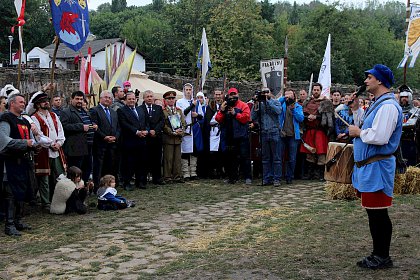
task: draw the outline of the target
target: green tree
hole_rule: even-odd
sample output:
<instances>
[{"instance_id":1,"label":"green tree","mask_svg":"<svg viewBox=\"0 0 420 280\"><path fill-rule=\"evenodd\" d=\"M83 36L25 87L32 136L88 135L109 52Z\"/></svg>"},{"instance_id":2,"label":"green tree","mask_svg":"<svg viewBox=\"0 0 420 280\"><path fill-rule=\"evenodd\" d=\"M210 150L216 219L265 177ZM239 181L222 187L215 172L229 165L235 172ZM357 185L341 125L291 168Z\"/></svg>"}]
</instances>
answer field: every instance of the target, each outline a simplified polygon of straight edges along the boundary
<instances>
[{"instance_id":1,"label":"green tree","mask_svg":"<svg viewBox=\"0 0 420 280\"><path fill-rule=\"evenodd\" d=\"M275 6L268 1L270 0L264 0L260 2L261 8L261 17L271 23L275 22L274 21L274 18Z\"/></svg>"},{"instance_id":2,"label":"green tree","mask_svg":"<svg viewBox=\"0 0 420 280\"><path fill-rule=\"evenodd\" d=\"M112 0L111 5L111 12L115 13L120 12L126 9L127 7L127 1L125 0Z\"/></svg>"}]
</instances>

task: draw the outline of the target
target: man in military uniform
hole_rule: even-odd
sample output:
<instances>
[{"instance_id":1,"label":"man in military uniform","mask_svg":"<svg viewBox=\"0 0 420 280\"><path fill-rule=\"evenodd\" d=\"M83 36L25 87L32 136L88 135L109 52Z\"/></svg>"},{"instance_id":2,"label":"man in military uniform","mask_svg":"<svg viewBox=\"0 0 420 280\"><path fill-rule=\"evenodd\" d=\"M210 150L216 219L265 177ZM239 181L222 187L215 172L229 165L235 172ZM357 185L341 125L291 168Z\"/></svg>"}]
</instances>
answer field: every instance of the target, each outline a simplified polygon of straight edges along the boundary
<instances>
[{"instance_id":1,"label":"man in military uniform","mask_svg":"<svg viewBox=\"0 0 420 280\"><path fill-rule=\"evenodd\" d=\"M181 145L186 125L185 119L181 109L175 106L175 102L176 92L172 91L168 91L163 96L167 105L163 111L164 117L163 140L163 157L164 177L165 183L178 182L184 182L181 167Z\"/></svg>"}]
</instances>

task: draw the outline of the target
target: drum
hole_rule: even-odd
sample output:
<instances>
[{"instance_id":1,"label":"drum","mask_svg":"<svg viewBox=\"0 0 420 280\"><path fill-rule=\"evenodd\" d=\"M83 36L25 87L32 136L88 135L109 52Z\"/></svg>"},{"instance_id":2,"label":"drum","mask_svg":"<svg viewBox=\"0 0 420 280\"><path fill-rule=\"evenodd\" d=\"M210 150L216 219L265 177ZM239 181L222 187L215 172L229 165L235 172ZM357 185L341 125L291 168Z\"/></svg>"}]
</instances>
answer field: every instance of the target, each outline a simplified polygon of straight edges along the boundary
<instances>
[{"instance_id":1,"label":"drum","mask_svg":"<svg viewBox=\"0 0 420 280\"><path fill-rule=\"evenodd\" d=\"M324 179L327 181L346 184L352 184L352 174L354 165L353 146L352 144L347 144L335 142L329 142L328 146L327 157L326 159L327 161L326 167L324 175Z\"/></svg>"}]
</instances>

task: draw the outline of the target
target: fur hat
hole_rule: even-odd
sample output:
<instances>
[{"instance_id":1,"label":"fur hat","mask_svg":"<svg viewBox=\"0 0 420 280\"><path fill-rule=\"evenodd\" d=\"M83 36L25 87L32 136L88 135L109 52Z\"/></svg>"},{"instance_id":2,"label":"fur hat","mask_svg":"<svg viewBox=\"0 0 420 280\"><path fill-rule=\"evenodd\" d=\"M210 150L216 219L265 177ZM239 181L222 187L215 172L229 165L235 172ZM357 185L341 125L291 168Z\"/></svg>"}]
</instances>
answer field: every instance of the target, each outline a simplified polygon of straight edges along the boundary
<instances>
[{"instance_id":1,"label":"fur hat","mask_svg":"<svg viewBox=\"0 0 420 280\"><path fill-rule=\"evenodd\" d=\"M0 96L6 96L4 97L9 98L9 96L20 93L13 85L9 84L7 84L0 92Z\"/></svg>"}]
</instances>

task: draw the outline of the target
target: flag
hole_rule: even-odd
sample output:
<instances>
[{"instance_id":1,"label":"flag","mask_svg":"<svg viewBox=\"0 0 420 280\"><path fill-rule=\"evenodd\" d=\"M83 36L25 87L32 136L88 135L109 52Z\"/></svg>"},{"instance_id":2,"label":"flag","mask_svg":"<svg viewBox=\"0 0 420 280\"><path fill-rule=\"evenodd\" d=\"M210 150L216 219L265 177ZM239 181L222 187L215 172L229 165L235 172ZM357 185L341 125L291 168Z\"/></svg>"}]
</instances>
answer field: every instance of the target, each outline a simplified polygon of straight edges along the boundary
<instances>
[{"instance_id":1,"label":"flag","mask_svg":"<svg viewBox=\"0 0 420 280\"><path fill-rule=\"evenodd\" d=\"M92 92L90 93L94 93L94 104L100 103L99 102L99 96L102 90L102 89L106 89L106 85L104 80L101 78L93 67L91 67L91 78Z\"/></svg>"},{"instance_id":2,"label":"flag","mask_svg":"<svg viewBox=\"0 0 420 280\"><path fill-rule=\"evenodd\" d=\"M86 60L83 56L81 59L80 70L79 86L79 90L85 93L86 87Z\"/></svg>"},{"instance_id":3,"label":"flag","mask_svg":"<svg viewBox=\"0 0 420 280\"><path fill-rule=\"evenodd\" d=\"M329 98L330 97L331 79L331 36L329 33L326 49L324 55L323 61L321 66L318 79L318 84L319 82L322 86L323 90L322 88L321 96L325 96Z\"/></svg>"},{"instance_id":4,"label":"flag","mask_svg":"<svg viewBox=\"0 0 420 280\"><path fill-rule=\"evenodd\" d=\"M26 4L26 0L14 0L15 9L18 17L17 20L17 24L13 26L12 25L11 31L13 35L15 26L18 26L18 31L19 43L19 47L20 45L18 52L23 52L23 46L22 31L22 27L25 23L24 16Z\"/></svg>"},{"instance_id":5,"label":"flag","mask_svg":"<svg viewBox=\"0 0 420 280\"><path fill-rule=\"evenodd\" d=\"M16 52L13 56L13 60L19 60L19 59L21 55L19 50L18 52Z\"/></svg>"},{"instance_id":6,"label":"flag","mask_svg":"<svg viewBox=\"0 0 420 280\"><path fill-rule=\"evenodd\" d=\"M108 85L108 88L111 88L117 85L123 87L123 82L129 80L129 78L134 61L136 53L135 49L126 60L119 66Z\"/></svg>"},{"instance_id":7,"label":"flag","mask_svg":"<svg viewBox=\"0 0 420 280\"><path fill-rule=\"evenodd\" d=\"M56 35L64 42L64 44L75 51L77 51L82 48L89 34L89 16L87 0L63 0L65 1L57 0L50 0L50 4L53 24Z\"/></svg>"},{"instance_id":8,"label":"flag","mask_svg":"<svg viewBox=\"0 0 420 280\"><path fill-rule=\"evenodd\" d=\"M205 28L203 28L203 30L200 49L199 51L197 63L197 68L201 70L201 80L200 91L202 91L204 87L206 76L211 68L211 64L209 50L208 44L206 36Z\"/></svg>"},{"instance_id":9,"label":"flag","mask_svg":"<svg viewBox=\"0 0 420 280\"><path fill-rule=\"evenodd\" d=\"M106 85L108 85L110 80L109 62L108 51L108 45L106 45L105 48L105 71L104 78ZM105 89L107 88L106 86Z\"/></svg>"},{"instance_id":10,"label":"flag","mask_svg":"<svg viewBox=\"0 0 420 280\"><path fill-rule=\"evenodd\" d=\"M92 50L90 46L88 48L88 54L86 63L85 88L85 94L89 94L90 90L89 91L91 84L91 78L90 80L91 74L91 64Z\"/></svg>"},{"instance_id":11,"label":"flag","mask_svg":"<svg viewBox=\"0 0 420 280\"><path fill-rule=\"evenodd\" d=\"M114 75L118 67L117 64L117 45L115 44L114 43L113 48L114 50L112 58L112 64L111 75Z\"/></svg>"},{"instance_id":12,"label":"flag","mask_svg":"<svg viewBox=\"0 0 420 280\"><path fill-rule=\"evenodd\" d=\"M124 59L126 44L126 40L124 40L124 43L120 45L120 51L119 56L118 67L123 63Z\"/></svg>"},{"instance_id":13,"label":"flag","mask_svg":"<svg viewBox=\"0 0 420 280\"><path fill-rule=\"evenodd\" d=\"M412 5L410 8L410 15L408 27L406 34L406 38L404 56L399 65L397 66L400 68L404 67L408 60L411 56L411 61L409 65L410 68L414 67L415 62L420 52L420 5Z\"/></svg>"}]
</instances>

